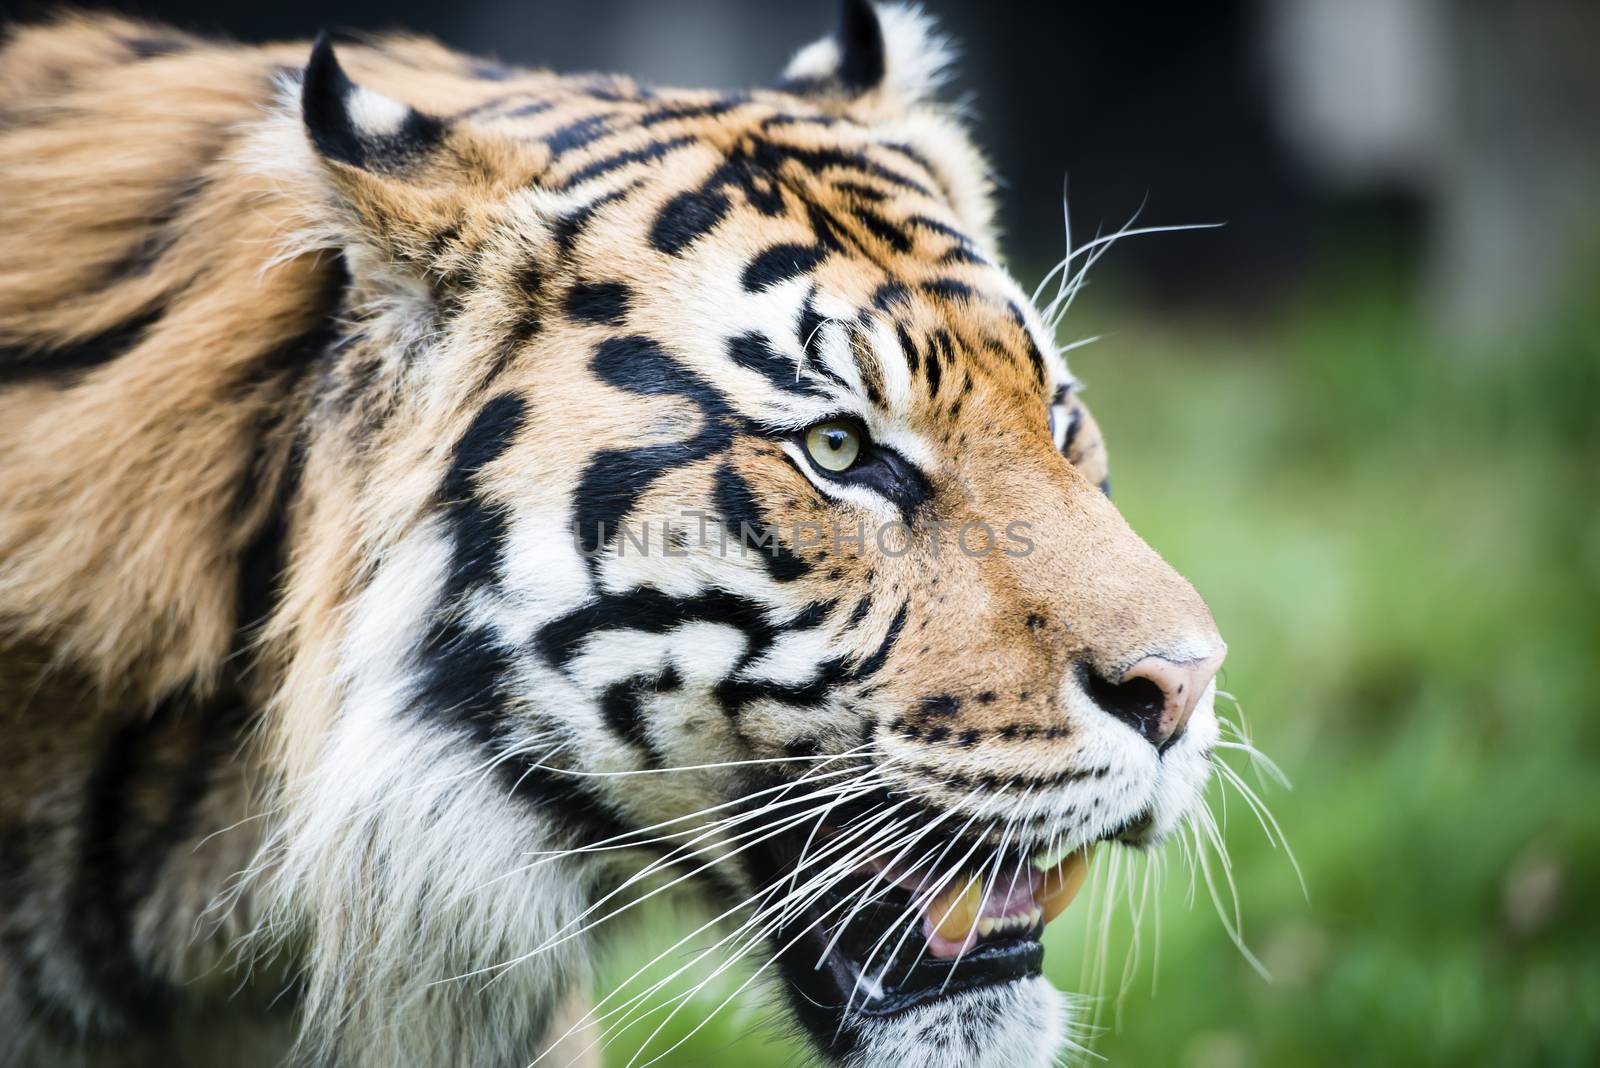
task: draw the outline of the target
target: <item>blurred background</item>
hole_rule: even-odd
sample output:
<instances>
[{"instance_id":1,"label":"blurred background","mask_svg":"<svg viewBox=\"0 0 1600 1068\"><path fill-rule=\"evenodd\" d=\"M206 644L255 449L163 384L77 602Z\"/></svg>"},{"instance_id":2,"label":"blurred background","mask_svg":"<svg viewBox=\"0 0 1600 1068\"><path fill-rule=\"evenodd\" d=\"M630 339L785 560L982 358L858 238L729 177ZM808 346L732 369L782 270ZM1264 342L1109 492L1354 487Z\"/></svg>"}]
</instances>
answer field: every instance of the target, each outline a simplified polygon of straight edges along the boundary
<instances>
[{"instance_id":1,"label":"blurred background","mask_svg":"<svg viewBox=\"0 0 1600 1068\"><path fill-rule=\"evenodd\" d=\"M1071 355L1110 442L1117 501L1135 526L1206 594L1231 648L1223 682L1292 790L1240 755L1233 763L1275 814L1304 878L1238 794L1215 789L1212 806L1224 817L1239 912L1212 857L1225 922L1176 849L1157 888L1132 864L1051 928L1046 966L1060 986L1092 995L1093 1048L1112 1065L1593 1065L1600 1060L1600 354L1600 4L1591 0L1224 0L1188 5L931 0L932 9L965 48L950 98L966 100L1005 181L1001 212L1012 269L1030 287L1063 255L1061 181L1069 173L1074 240L1139 224L1226 223L1219 229L1129 238L1110 251L1065 322L1062 343L1101 336ZM421 30L465 50L561 69L621 70L660 83L733 86L770 83L792 51L832 26L829 0L777 4L727 0L279 0L147 0L103 5L253 40L309 36L320 28ZM755 999L737 999L666 1059L673 1064L760 1066L793 1064L796 1049ZM693 916L664 911L613 947L613 980L670 945ZM711 987L656 1038L653 1053L677 1041L739 983ZM651 1033L628 1032L608 1055L622 1066ZM51 5L0 0L3 17L47 14Z\"/></svg>"}]
</instances>

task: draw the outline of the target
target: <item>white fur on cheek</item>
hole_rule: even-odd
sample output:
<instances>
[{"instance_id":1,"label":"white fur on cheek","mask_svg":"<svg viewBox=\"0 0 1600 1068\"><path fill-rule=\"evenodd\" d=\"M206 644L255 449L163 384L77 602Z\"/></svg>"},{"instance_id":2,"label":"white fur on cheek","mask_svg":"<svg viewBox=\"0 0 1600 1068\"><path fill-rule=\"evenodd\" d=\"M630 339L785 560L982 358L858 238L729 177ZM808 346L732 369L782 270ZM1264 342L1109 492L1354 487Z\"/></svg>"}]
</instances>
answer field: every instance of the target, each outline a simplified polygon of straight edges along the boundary
<instances>
[{"instance_id":1,"label":"white fur on cheek","mask_svg":"<svg viewBox=\"0 0 1600 1068\"><path fill-rule=\"evenodd\" d=\"M366 722L339 725L320 771L288 805L269 849L267 950L286 937L303 946L302 1049L309 1063L417 1068L443 1064L525 1063L537 1055L548 1025L547 1013L568 990L587 985L586 945L582 939L545 949L590 898L583 873L564 865L530 866L528 853L551 846L531 808L508 796L459 735L409 722L354 716Z\"/></svg>"},{"instance_id":2,"label":"white fur on cheek","mask_svg":"<svg viewBox=\"0 0 1600 1068\"><path fill-rule=\"evenodd\" d=\"M424 523L393 547L369 585L352 605L339 660L345 697L312 772L288 787L255 870L268 915L257 931L258 948L267 954L287 943L296 947L303 980L301 1052L305 1061L358 1067L525 1063L539 1054L552 1010L571 989L587 987L587 946L582 938L556 945L560 931L591 899L590 873L570 862L529 865L528 856L559 843L538 807L517 799L467 733L434 722L413 704L417 672L416 647L443 585L451 545L435 525Z\"/></svg>"}]
</instances>

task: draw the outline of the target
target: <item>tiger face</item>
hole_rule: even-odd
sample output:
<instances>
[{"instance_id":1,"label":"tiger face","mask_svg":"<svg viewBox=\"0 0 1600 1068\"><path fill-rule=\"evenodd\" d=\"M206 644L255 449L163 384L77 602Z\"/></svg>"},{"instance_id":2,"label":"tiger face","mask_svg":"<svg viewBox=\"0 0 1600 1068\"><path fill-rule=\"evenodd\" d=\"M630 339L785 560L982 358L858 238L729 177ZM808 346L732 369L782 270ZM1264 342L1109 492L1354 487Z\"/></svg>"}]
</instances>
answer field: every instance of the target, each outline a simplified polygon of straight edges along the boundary
<instances>
[{"instance_id":1,"label":"tiger face","mask_svg":"<svg viewBox=\"0 0 1600 1068\"><path fill-rule=\"evenodd\" d=\"M847 2L841 32L799 54L779 90L734 94L648 90L623 81L508 74L491 102L403 104L404 82L361 49L346 50L351 73L319 42L300 84L299 123L259 165L300 184L306 241L339 253L351 274L350 327L319 391L286 618L337 620L297 631L273 730L300 814L280 840L287 880L318 867L349 828L327 812L409 811L370 874L375 898L402 896L395 868L426 867L429 916L499 901L488 953L529 966L560 960L539 997L555 1001L585 970L582 952L643 889L667 880L711 900L727 926L721 953L775 964L789 1008L825 1055L848 1065L1047 1065L1065 1040L1063 999L1041 976L1041 932L1075 894L1097 843L1156 844L1196 806L1218 733L1211 700L1224 646L1201 597L1130 530L1107 497L1104 444L1038 313L998 259L990 226L986 166L951 117L927 101L943 47L909 12ZM536 908L520 878L538 865L560 885ZM322 920L313 943L346 937Z\"/></svg>"}]
</instances>

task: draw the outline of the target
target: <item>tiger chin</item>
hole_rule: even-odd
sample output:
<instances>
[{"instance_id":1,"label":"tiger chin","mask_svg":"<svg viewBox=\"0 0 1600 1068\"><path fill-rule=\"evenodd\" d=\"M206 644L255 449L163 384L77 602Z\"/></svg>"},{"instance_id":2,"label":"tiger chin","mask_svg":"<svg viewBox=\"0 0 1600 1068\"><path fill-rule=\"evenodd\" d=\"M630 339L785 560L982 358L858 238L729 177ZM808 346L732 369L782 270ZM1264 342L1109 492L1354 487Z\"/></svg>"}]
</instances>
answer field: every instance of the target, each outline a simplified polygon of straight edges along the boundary
<instances>
[{"instance_id":1,"label":"tiger chin","mask_svg":"<svg viewBox=\"0 0 1600 1068\"><path fill-rule=\"evenodd\" d=\"M992 224L989 167L957 116L934 99L951 49L917 10L847 0L837 32L800 51L772 89L713 93L504 67L409 37L241 48L121 19L78 16L14 32L0 55L0 853L0 1059L9 1064L505 1065L595 1063L610 1028L649 1006L634 992L594 988L594 962L656 893L690 895L712 911L683 984L746 960L826 1061L863 1068L1048 1065L1069 1043L1067 1001L1042 977L1043 927L1070 906L1099 850L1153 846L1196 811L1218 730L1212 703L1224 646L1201 597L1130 530L1109 500L1104 444L1040 312L1004 269Z\"/></svg>"}]
</instances>

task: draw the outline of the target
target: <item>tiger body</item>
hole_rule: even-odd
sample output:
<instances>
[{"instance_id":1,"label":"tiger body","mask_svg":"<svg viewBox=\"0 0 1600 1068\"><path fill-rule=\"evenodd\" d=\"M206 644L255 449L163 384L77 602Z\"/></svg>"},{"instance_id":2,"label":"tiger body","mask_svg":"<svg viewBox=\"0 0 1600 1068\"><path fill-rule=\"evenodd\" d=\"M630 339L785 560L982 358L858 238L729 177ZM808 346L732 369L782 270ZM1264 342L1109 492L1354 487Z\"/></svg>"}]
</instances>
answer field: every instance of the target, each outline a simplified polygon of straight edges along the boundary
<instances>
[{"instance_id":1,"label":"tiger body","mask_svg":"<svg viewBox=\"0 0 1600 1068\"><path fill-rule=\"evenodd\" d=\"M1160 839L1197 801L1215 734L1208 694L1111 717L1093 706L1148 657L1210 665L1221 647L1200 598L1128 530L1106 499L1099 437L1029 300L998 264L986 166L955 118L927 100L944 53L910 12L847 3L844 31L799 54L781 89L719 94L504 68L405 37L354 45L232 47L114 18L76 19L16 32L0 56L0 984L0 1053L9 1064L219 1063L218 1049L325 1065L509 1065L593 1057L595 1028L582 1023L602 915L655 881L685 876L719 911L766 901L752 946L802 921L772 889L830 812L859 810L858 858L815 861L843 873L910 828L946 823L952 841L1047 846ZM1035 973L960 994L964 1023L919 989L904 1011L810 1019L820 995L783 964L792 1009L826 1055L854 1064L1048 1063L1064 1038L1061 1002ZM797 433L845 412L874 457L841 476L812 465ZM954 532L982 526L999 541L1014 521L1026 534L980 555L954 549ZM687 854L662 830L707 828ZM937 552L923 520L950 532Z\"/></svg>"}]
</instances>

